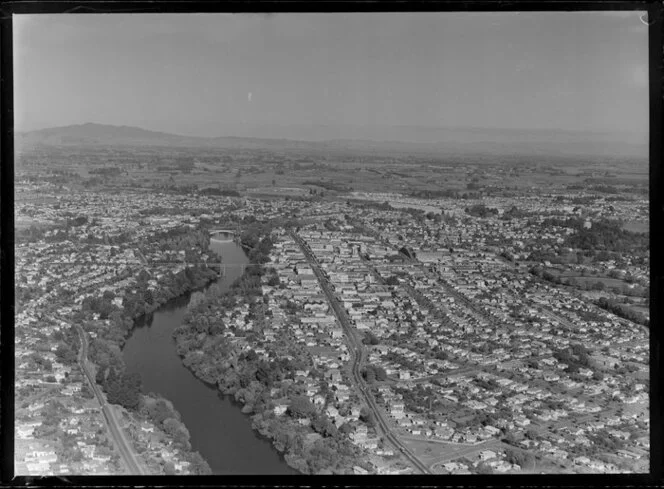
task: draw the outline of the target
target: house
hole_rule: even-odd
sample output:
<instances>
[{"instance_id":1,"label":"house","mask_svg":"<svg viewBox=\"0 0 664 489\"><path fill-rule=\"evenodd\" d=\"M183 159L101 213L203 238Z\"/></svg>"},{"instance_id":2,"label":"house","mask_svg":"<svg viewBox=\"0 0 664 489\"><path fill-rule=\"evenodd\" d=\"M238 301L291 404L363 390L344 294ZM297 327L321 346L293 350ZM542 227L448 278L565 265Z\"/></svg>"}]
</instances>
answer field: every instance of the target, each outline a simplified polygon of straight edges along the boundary
<instances>
[{"instance_id":1,"label":"house","mask_svg":"<svg viewBox=\"0 0 664 489\"><path fill-rule=\"evenodd\" d=\"M444 439L448 439L454 434L454 430L450 427L445 426L447 427L439 427L434 430L434 434L437 438Z\"/></svg>"},{"instance_id":2,"label":"house","mask_svg":"<svg viewBox=\"0 0 664 489\"><path fill-rule=\"evenodd\" d=\"M362 425L357 426L354 432L351 434L351 438L355 441L359 441L364 440L366 439L368 434L368 430L366 425L360 424Z\"/></svg>"},{"instance_id":3,"label":"house","mask_svg":"<svg viewBox=\"0 0 664 489\"><path fill-rule=\"evenodd\" d=\"M497 455L494 451L490 450L484 450L479 453L480 460L484 461L498 457L497 456Z\"/></svg>"},{"instance_id":4,"label":"house","mask_svg":"<svg viewBox=\"0 0 664 489\"><path fill-rule=\"evenodd\" d=\"M335 407L331 405L327 407L325 411L327 415L331 418L336 418L339 414L338 409Z\"/></svg>"},{"instance_id":5,"label":"house","mask_svg":"<svg viewBox=\"0 0 664 489\"><path fill-rule=\"evenodd\" d=\"M370 450L376 450L378 447L378 439L372 438L374 439L367 439L359 443L361 447Z\"/></svg>"},{"instance_id":6,"label":"house","mask_svg":"<svg viewBox=\"0 0 664 489\"><path fill-rule=\"evenodd\" d=\"M332 382L334 383L338 383L342 381L342 377L340 371L336 369L331 369L326 372L326 378Z\"/></svg>"},{"instance_id":7,"label":"house","mask_svg":"<svg viewBox=\"0 0 664 489\"><path fill-rule=\"evenodd\" d=\"M288 407L288 405L284 403L276 403L273 409L275 415L279 416L283 415L286 411Z\"/></svg>"},{"instance_id":8,"label":"house","mask_svg":"<svg viewBox=\"0 0 664 489\"><path fill-rule=\"evenodd\" d=\"M342 390L338 390L335 394L335 399L340 402L345 402L349 400L350 396L348 392Z\"/></svg>"},{"instance_id":9,"label":"house","mask_svg":"<svg viewBox=\"0 0 664 489\"><path fill-rule=\"evenodd\" d=\"M404 415L404 410L405 406L403 402L393 402L390 406L390 413L393 417L398 418L403 417Z\"/></svg>"},{"instance_id":10,"label":"house","mask_svg":"<svg viewBox=\"0 0 664 489\"><path fill-rule=\"evenodd\" d=\"M330 334L330 336L334 339L339 339L343 337L343 330L339 328L333 328L329 330Z\"/></svg>"},{"instance_id":11,"label":"house","mask_svg":"<svg viewBox=\"0 0 664 489\"><path fill-rule=\"evenodd\" d=\"M18 439L24 439L31 438L33 434L34 430L34 427L30 426L19 426L17 425L15 429L16 437Z\"/></svg>"}]
</instances>

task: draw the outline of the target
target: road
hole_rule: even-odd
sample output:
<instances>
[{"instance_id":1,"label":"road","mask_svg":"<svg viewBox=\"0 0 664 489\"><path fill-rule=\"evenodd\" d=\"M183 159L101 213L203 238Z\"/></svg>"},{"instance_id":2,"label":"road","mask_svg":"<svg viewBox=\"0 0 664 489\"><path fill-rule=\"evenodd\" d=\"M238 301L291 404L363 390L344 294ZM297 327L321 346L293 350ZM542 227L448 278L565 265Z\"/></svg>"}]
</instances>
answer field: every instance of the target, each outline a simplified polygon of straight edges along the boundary
<instances>
[{"instance_id":1,"label":"road","mask_svg":"<svg viewBox=\"0 0 664 489\"><path fill-rule=\"evenodd\" d=\"M455 452L440 458L429 464L432 471L435 467L480 451L485 450L501 451L502 450L510 450L514 452L519 452L523 454L532 454L532 451L523 449L522 448L507 444L497 439L493 439L474 445L465 445L461 446ZM436 443L436 441L428 440Z\"/></svg>"},{"instance_id":2,"label":"road","mask_svg":"<svg viewBox=\"0 0 664 489\"><path fill-rule=\"evenodd\" d=\"M348 315L330 288L330 283L320 268L316 259L306 242L294 232L290 230L290 235L299 246L312 268L335 315L340 323L349 342L352 356L352 366L351 370L353 382L357 390L373 413L383 437L390 442L418 469L423 473L430 474L429 470L391 431L383 415L372 396L366 387L361 376L361 367L364 356L364 351L357 332L352 326Z\"/></svg>"},{"instance_id":3,"label":"road","mask_svg":"<svg viewBox=\"0 0 664 489\"><path fill-rule=\"evenodd\" d=\"M442 326L451 327L455 325L443 310L420 292L408 284L403 283L399 285L404 288L417 303L421 306L428 309L435 318L440 321ZM363 256L361 256L364 263L371 272L372 274L381 285L387 285L386 281L371 262L371 261Z\"/></svg>"},{"instance_id":4,"label":"road","mask_svg":"<svg viewBox=\"0 0 664 489\"><path fill-rule=\"evenodd\" d=\"M81 347L79 350L79 363L88 381L90 387L100 403L105 422L109 433L113 439L126 468L131 475L144 475L147 473L140 462L132 446L122 429L117 414L114 410L106 401L90 370L88 356L88 342L86 334L80 326L76 325L81 341Z\"/></svg>"},{"instance_id":5,"label":"road","mask_svg":"<svg viewBox=\"0 0 664 489\"><path fill-rule=\"evenodd\" d=\"M505 328L512 329L508 325L500 323L486 311L468 298L454 289L449 283L437 274L432 274L423 263L416 259L401 254L407 262L419 267L425 274L428 278L432 278L438 282L445 290L448 295L454 298L457 302L461 303L478 319L483 319L496 329ZM439 311L436 312L441 318L446 319L446 315L427 298L413 287L406 285L413 297L420 300L428 307L432 306ZM380 243L399 252L399 247L384 240L378 232L365 226Z\"/></svg>"}]
</instances>

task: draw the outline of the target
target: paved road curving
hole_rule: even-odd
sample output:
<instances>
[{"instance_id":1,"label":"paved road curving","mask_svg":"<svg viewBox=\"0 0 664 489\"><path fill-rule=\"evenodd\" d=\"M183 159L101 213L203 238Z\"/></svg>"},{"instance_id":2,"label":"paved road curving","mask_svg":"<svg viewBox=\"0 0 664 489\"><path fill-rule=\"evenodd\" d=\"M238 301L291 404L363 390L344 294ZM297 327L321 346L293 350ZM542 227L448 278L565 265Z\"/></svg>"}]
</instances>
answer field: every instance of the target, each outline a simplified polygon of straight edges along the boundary
<instances>
[{"instance_id":1,"label":"paved road curving","mask_svg":"<svg viewBox=\"0 0 664 489\"><path fill-rule=\"evenodd\" d=\"M328 280L320 269L317 260L304 240L291 230L290 235L300 247L316 276L325 295L351 344L351 350L353 355L352 366L352 379L357 390L371 410L384 437L403 453L406 458L419 470L423 473L430 474L430 470L393 434L372 396L366 388L362 379L360 371L363 355L363 349L355 331L351 326L349 317L330 288Z\"/></svg>"}]
</instances>

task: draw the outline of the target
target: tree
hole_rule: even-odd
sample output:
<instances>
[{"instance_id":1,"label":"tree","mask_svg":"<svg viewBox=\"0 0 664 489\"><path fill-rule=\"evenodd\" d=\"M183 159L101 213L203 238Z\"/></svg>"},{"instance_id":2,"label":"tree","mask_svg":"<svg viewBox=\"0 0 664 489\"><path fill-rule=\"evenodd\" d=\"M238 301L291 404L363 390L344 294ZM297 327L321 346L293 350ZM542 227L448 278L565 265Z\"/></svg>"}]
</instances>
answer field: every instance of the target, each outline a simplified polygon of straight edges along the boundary
<instances>
[{"instance_id":1,"label":"tree","mask_svg":"<svg viewBox=\"0 0 664 489\"><path fill-rule=\"evenodd\" d=\"M376 381L376 377L374 369L370 368L366 368L362 370L362 375L366 382L370 383L370 384L375 382Z\"/></svg>"},{"instance_id":2,"label":"tree","mask_svg":"<svg viewBox=\"0 0 664 489\"><path fill-rule=\"evenodd\" d=\"M370 331L365 332L365 337L361 341L365 344L371 345L375 345L379 344L380 340Z\"/></svg>"},{"instance_id":3,"label":"tree","mask_svg":"<svg viewBox=\"0 0 664 489\"><path fill-rule=\"evenodd\" d=\"M85 399L90 399L94 398L94 395L89 387L86 383L84 383L81 388L81 397Z\"/></svg>"},{"instance_id":4,"label":"tree","mask_svg":"<svg viewBox=\"0 0 664 489\"><path fill-rule=\"evenodd\" d=\"M290 415L296 418L305 418L309 417L315 413L316 411L315 407L306 396L302 395L298 395L293 397L289 406L287 410Z\"/></svg>"},{"instance_id":5,"label":"tree","mask_svg":"<svg viewBox=\"0 0 664 489\"><path fill-rule=\"evenodd\" d=\"M144 269L141 269L141 270L137 276L137 281L140 283L144 283L148 281L151 278L149 273Z\"/></svg>"},{"instance_id":6,"label":"tree","mask_svg":"<svg viewBox=\"0 0 664 489\"><path fill-rule=\"evenodd\" d=\"M181 445L185 447L189 447L189 433L185 426L179 421L174 418L167 418L163 423L163 427L165 432L170 436L171 436L174 442Z\"/></svg>"},{"instance_id":7,"label":"tree","mask_svg":"<svg viewBox=\"0 0 664 489\"><path fill-rule=\"evenodd\" d=\"M529 439L530 440L534 440L538 438L538 432L535 430L531 428L528 428L525 433L525 437Z\"/></svg>"},{"instance_id":8,"label":"tree","mask_svg":"<svg viewBox=\"0 0 664 489\"><path fill-rule=\"evenodd\" d=\"M383 367L371 365L366 365L361 374L364 379L369 383L373 383L378 380L378 381L382 381L387 380L387 374Z\"/></svg>"},{"instance_id":9,"label":"tree","mask_svg":"<svg viewBox=\"0 0 664 489\"><path fill-rule=\"evenodd\" d=\"M328 417L323 415L324 416L315 416L313 420L311 425L314 430L320 434L325 437L332 437L336 436L338 431L336 427Z\"/></svg>"},{"instance_id":10,"label":"tree","mask_svg":"<svg viewBox=\"0 0 664 489\"><path fill-rule=\"evenodd\" d=\"M399 285L399 281L396 275L391 275L391 276L384 280L387 285L395 286Z\"/></svg>"},{"instance_id":11,"label":"tree","mask_svg":"<svg viewBox=\"0 0 664 489\"><path fill-rule=\"evenodd\" d=\"M153 293L151 289L145 289L143 293L143 299L146 304L151 305L154 303L154 298Z\"/></svg>"},{"instance_id":12,"label":"tree","mask_svg":"<svg viewBox=\"0 0 664 489\"><path fill-rule=\"evenodd\" d=\"M384 381L387 380L387 374L384 368L380 366L375 366L374 369L376 377L376 380L380 381Z\"/></svg>"},{"instance_id":13,"label":"tree","mask_svg":"<svg viewBox=\"0 0 664 489\"><path fill-rule=\"evenodd\" d=\"M124 372L120 374L116 373L115 369L110 369L109 374L104 385L107 395L108 402L115 404L119 404L128 409L136 409L140 403L141 381L139 373L132 373L128 374Z\"/></svg>"},{"instance_id":14,"label":"tree","mask_svg":"<svg viewBox=\"0 0 664 489\"><path fill-rule=\"evenodd\" d=\"M174 415L164 399L159 399L153 403L146 403L146 409L148 417L158 426L161 427L162 423L168 418Z\"/></svg>"},{"instance_id":15,"label":"tree","mask_svg":"<svg viewBox=\"0 0 664 489\"><path fill-rule=\"evenodd\" d=\"M61 361L66 364L74 364L77 360L77 355L70 347L65 344L59 344L55 352L57 358Z\"/></svg>"},{"instance_id":16,"label":"tree","mask_svg":"<svg viewBox=\"0 0 664 489\"><path fill-rule=\"evenodd\" d=\"M195 291L197 292L192 293L188 305L188 309L190 310L194 310L200 305L204 303L206 299L205 294L199 291Z\"/></svg>"},{"instance_id":17,"label":"tree","mask_svg":"<svg viewBox=\"0 0 664 489\"><path fill-rule=\"evenodd\" d=\"M207 475L212 473L211 469L209 465L206 460L202 457L198 451L189 454L188 460L190 463L190 471L195 475Z\"/></svg>"},{"instance_id":18,"label":"tree","mask_svg":"<svg viewBox=\"0 0 664 489\"><path fill-rule=\"evenodd\" d=\"M506 449L506 461L509 463L518 465L524 469L531 469L534 465L535 459L533 455L529 453L525 455L523 452L512 449Z\"/></svg>"},{"instance_id":19,"label":"tree","mask_svg":"<svg viewBox=\"0 0 664 489\"><path fill-rule=\"evenodd\" d=\"M602 291L606 289L606 285L601 281L596 281L592 286L592 290Z\"/></svg>"},{"instance_id":20,"label":"tree","mask_svg":"<svg viewBox=\"0 0 664 489\"><path fill-rule=\"evenodd\" d=\"M373 412L365 406L364 405L361 409L359 419L371 427L375 426L376 422L375 416Z\"/></svg>"},{"instance_id":21,"label":"tree","mask_svg":"<svg viewBox=\"0 0 664 489\"><path fill-rule=\"evenodd\" d=\"M512 445L516 445L518 440L512 431L506 433L504 438L503 441L508 444Z\"/></svg>"}]
</instances>

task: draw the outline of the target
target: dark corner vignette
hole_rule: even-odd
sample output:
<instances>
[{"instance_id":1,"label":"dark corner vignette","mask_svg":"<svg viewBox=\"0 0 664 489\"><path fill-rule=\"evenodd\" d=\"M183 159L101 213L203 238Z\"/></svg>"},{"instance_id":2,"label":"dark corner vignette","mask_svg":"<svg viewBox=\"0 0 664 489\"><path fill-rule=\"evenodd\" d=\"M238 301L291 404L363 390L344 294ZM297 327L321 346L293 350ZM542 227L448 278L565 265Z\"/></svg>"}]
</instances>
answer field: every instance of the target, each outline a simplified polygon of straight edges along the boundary
<instances>
[{"instance_id":1,"label":"dark corner vignette","mask_svg":"<svg viewBox=\"0 0 664 489\"><path fill-rule=\"evenodd\" d=\"M0 322L0 451L4 454L13 454L14 396L14 284L14 217L13 185L14 181L13 148L13 86L12 53L12 27L10 14L3 8L0 19L0 277L1 281ZM4 483L9 480L13 474L13 461L11 456L3 456L0 462L0 480Z\"/></svg>"},{"instance_id":2,"label":"dark corner vignette","mask_svg":"<svg viewBox=\"0 0 664 489\"><path fill-rule=\"evenodd\" d=\"M67 5L73 15L44 22L17 5L25 16L16 22L2 18L1 140L2 358L2 453L17 454L17 483L72 484L304 484L309 480L348 485L369 481L390 484L508 485L643 484L661 481L661 415L659 373L661 348L660 316L661 258L648 253L659 246L661 140L643 135L660 133L662 60L661 5L647 4L648 38L597 10L582 29L573 16L590 14L596 3L565 3L566 19L524 1L519 23L495 11L474 12L473 23L458 12L393 13L363 11L364 25L338 11L373 9L365 4L325 4L334 14L265 14L258 23L244 14L156 17L154 13L189 12L192 4L136 4L143 14L128 14L132 4L106 4L116 15L99 16L100 4ZM1 478L6 483L15 471L13 457L3 457ZM622 72L605 61L610 54L634 64ZM560 45L587 62L575 63L556 53ZM407 4L376 4L376 10L408 10ZM11 65L12 38L23 63ZM628 4L616 2L604 7L629 13ZM245 8L257 11L274 4L254 3Z\"/></svg>"},{"instance_id":3,"label":"dark corner vignette","mask_svg":"<svg viewBox=\"0 0 664 489\"><path fill-rule=\"evenodd\" d=\"M664 41L663 31L664 8L661 4L649 4L647 14L649 27L650 99L650 141L649 145L650 161L650 185L649 192L651 219L650 224L651 249L660 249L662 245L662 235L657 226L664 220L662 196L658 190L663 185L662 162L662 139L658 135L662 134L664 118L663 103L664 92L661 81L664 74ZM662 405L662 384L661 380L663 347L661 322L662 314L661 304L658 299L664 291L662 257L656 253L651 255L651 273L655 287L650 291L652 299L651 320L655 326L651 331L650 343L651 353L651 370L655 372L654 381L651 385L651 475L655 481L662 481L662 466L655 460L661 460L664 455L662 436L664 432L662 422L664 413Z\"/></svg>"}]
</instances>

